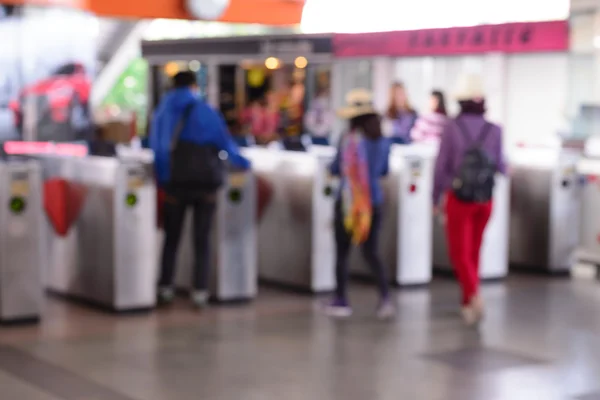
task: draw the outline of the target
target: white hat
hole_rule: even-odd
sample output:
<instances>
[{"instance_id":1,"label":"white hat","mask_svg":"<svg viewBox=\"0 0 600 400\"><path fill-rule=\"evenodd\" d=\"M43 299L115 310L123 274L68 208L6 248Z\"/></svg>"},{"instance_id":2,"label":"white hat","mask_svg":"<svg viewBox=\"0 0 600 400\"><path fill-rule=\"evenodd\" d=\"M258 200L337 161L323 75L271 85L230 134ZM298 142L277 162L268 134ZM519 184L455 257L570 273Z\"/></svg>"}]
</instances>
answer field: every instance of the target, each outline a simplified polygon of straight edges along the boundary
<instances>
[{"instance_id":1,"label":"white hat","mask_svg":"<svg viewBox=\"0 0 600 400\"><path fill-rule=\"evenodd\" d=\"M485 97L484 92L484 87L482 78L478 75L474 74L470 74L464 75L458 80L457 89L455 93L455 97L457 101L473 100L482 99Z\"/></svg>"},{"instance_id":2,"label":"white hat","mask_svg":"<svg viewBox=\"0 0 600 400\"><path fill-rule=\"evenodd\" d=\"M372 97L371 92L365 89L352 89L346 96L346 106L339 109L337 111L338 116L345 119L352 119L363 115L376 114L377 112L373 106Z\"/></svg>"}]
</instances>

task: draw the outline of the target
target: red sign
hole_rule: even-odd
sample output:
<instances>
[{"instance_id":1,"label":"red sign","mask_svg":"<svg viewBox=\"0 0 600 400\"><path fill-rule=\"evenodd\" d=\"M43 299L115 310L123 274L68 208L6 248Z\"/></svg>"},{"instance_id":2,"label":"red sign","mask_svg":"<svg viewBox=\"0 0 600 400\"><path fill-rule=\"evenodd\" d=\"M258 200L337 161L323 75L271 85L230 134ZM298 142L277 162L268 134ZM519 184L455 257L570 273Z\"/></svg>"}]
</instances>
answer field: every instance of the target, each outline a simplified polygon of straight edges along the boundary
<instances>
[{"instance_id":1,"label":"red sign","mask_svg":"<svg viewBox=\"0 0 600 400\"><path fill-rule=\"evenodd\" d=\"M518 53L567 51L569 47L569 27L567 21L549 21L551 22L517 23L436 29L355 34L335 34L333 38L334 53L336 57L378 56L416 56L439 55L471 54L493 52Z\"/></svg>"}]
</instances>

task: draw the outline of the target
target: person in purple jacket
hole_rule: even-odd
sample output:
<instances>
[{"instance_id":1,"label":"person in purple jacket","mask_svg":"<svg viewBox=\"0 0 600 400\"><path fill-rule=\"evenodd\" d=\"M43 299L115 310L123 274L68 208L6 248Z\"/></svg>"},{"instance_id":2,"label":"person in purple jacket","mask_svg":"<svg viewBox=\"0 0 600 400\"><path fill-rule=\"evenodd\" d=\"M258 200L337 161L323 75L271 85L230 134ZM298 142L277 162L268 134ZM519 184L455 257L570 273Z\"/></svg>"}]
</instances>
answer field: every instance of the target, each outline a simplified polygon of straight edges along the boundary
<instances>
[{"instance_id":1,"label":"person in purple jacket","mask_svg":"<svg viewBox=\"0 0 600 400\"><path fill-rule=\"evenodd\" d=\"M462 315L468 326L476 323L483 317L483 305L479 291L479 256L484 232L492 211L493 200L482 202L468 202L459 200L452 190L453 182L457 175L465 154L482 137L481 148L490 160L494 162L498 172L506 174L506 166L502 142L502 131L500 127L487 121L484 116L485 106L482 81L480 77L473 75L463 77L456 97L460 105L460 114L448 124L441 136L441 142L435 168L434 189L433 198L436 214L445 213L445 225L449 250L449 255L462 290Z\"/></svg>"}]
</instances>

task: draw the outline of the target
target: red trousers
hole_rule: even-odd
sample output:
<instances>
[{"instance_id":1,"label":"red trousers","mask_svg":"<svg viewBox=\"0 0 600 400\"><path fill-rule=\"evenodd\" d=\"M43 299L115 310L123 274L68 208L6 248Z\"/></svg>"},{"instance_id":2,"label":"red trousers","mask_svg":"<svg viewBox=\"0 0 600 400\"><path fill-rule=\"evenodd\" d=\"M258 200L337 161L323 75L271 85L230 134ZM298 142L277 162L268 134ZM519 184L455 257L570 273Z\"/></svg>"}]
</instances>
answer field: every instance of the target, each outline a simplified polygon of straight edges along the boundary
<instances>
[{"instance_id":1,"label":"red trousers","mask_svg":"<svg viewBox=\"0 0 600 400\"><path fill-rule=\"evenodd\" d=\"M486 225L492 212L492 201L484 203L468 203L458 200L451 191L446 198L446 230L450 261L453 265L462 290L462 299L463 305L469 304L473 296L477 295L479 290L479 270L480 250Z\"/></svg>"}]
</instances>

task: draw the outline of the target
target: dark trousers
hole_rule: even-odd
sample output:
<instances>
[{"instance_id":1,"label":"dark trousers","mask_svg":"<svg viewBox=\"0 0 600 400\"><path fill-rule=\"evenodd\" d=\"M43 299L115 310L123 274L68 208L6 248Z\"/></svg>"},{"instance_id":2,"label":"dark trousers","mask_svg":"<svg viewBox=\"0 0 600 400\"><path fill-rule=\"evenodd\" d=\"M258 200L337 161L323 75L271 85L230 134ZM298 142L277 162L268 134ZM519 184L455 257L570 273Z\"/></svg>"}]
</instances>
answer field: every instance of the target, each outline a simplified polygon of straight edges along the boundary
<instances>
[{"instance_id":1,"label":"dark trousers","mask_svg":"<svg viewBox=\"0 0 600 400\"><path fill-rule=\"evenodd\" d=\"M348 261L348 257L352 247L351 237L344 226L341 204L338 201L335 206L335 228L336 250L336 294L339 299L347 299L347 285L349 272ZM387 275L384 267L378 252L379 235L381 226L381 211L380 207L374 207L370 232L368 237L361 247L362 253L365 260L372 271L376 280L380 294L382 298L387 298L389 293Z\"/></svg>"},{"instance_id":2,"label":"dark trousers","mask_svg":"<svg viewBox=\"0 0 600 400\"><path fill-rule=\"evenodd\" d=\"M207 290L210 270L210 232L216 205L214 195L208 196L199 200L186 200L167 194L164 203L164 227L165 237L161 265L161 273L159 286L164 287L172 286L175 272L176 258L186 214L187 209L191 206L193 213L193 245L194 253L193 276L193 289L198 290Z\"/></svg>"}]
</instances>

